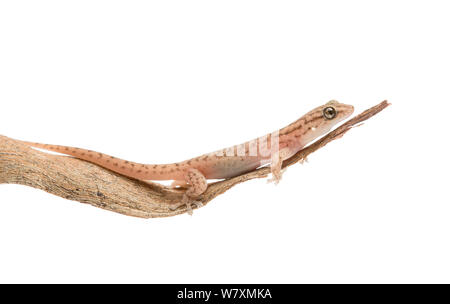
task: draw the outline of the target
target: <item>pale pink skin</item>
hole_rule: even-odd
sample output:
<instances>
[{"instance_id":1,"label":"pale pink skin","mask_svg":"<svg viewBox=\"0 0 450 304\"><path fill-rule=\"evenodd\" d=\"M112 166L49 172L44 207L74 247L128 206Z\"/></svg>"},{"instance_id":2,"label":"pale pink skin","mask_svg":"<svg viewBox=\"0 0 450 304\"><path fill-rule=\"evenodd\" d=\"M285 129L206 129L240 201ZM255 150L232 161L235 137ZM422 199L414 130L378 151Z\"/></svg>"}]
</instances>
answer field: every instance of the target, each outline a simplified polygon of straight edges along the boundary
<instances>
[{"instance_id":1,"label":"pale pink skin","mask_svg":"<svg viewBox=\"0 0 450 304\"><path fill-rule=\"evenodd\" d=\"M331 101L326 104L316 108L306 114L296 121L272 134L267 135L265 140L256 140L247 142L241 145L202 155L182 162L169 164L141 164L120 159L101 153L89 150L64 146L25 142L28 145L69 155L88 161L126 176L145 181L166 180L174 180L176 185L188 184L192 187L188 190L183 204L187 204L188 196L193 197L198 196L206 190L206 179L221 179L233 177L270 163L274 179L277 182L281 177L281 164L283 160L292 156L310 142L327 133L334 125L350 116L353 112L353 106L342 104L336 101ZM337 113L333 119L326 119L322 111L328 107L333 107ZM279 149L272 151L270 141L274 134L279 134ZM252 148L256 148L257 153L251 153ZM263 147L267 147L267 153L259 153L265 151ZM225 151L233 151L232 156ZM238 149L241 153L237 153Z\"/></svg>"}]
</instances>

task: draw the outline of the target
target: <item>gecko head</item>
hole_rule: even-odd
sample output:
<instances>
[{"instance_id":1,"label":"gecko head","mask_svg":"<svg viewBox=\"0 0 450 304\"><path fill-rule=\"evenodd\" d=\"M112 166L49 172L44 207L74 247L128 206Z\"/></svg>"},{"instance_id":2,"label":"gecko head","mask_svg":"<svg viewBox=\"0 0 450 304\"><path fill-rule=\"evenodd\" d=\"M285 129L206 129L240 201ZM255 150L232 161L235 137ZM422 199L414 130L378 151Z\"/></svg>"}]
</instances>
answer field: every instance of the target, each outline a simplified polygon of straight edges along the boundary
<instances>
[{"instance_id":1,"label":"gecko head","mask_svg":"<svg viewBox=\"0 0 450 304\"><path fill-rule=\"evenodd\" d=\"M323 120L321 124L327 125L331 125L331 127L343 120L347 118L354 112L354 108L352 105L342 104L335 100L332 100L317 109L322 113Z\"/></svg>"},{"instance_id":2,"label":"gecko head","mask_svg":"<svg viewBox=\"0 0 450 304\"><path fill-rule=\"evenodd\" d=\"M327 103L314 109L305 115L305 121L304 123L307 130L309 130L302 139L303 146L315 139L329 132L333 126L349 117L353 113L354 109L353 105L342 104L335 100L332 100Z\"/></svg>"}]
</instances>

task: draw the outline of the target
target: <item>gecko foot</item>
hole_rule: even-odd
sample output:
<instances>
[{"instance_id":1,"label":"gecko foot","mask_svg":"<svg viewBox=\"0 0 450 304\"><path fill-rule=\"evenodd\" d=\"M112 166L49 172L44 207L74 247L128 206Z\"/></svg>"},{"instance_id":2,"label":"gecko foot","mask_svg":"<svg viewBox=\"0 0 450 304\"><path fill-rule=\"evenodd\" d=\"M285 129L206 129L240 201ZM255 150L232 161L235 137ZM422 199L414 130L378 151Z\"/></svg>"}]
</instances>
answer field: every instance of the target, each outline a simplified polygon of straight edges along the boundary
<instances>
[{"instance_id":1,"label":"gecko foot","mask_svg":"<svg viewBox=\"0 0 450 304\"><path fill-rule=\"evenodd\" d=\"M272 175L272 177L267 180L267 183L272 183L276 185L280 182L282 178L282 174L281 173L277 175Z\"/></svg>"},{"instance_id":2,"label":"gecko foot","mask_svg":"<svg viewBox=\"0 0 450 304\"><path fill-rule=\"evenodd\" d=\"M200 201L191 201L186 204L187 209L187 213L192 216L193 214L193 204L198 210L198 208L203 207L203 203Z\"/></svg>"},{"instance_id":3,"label":"gecko foot","mask_svg":"<svg viewBox=\"0 0 450 304\"><path fill-rule=\"evenodd\" d=\"M276 171L272 172L272 177L267 180L267 183L274 183L276 185L281 181L283 173L286 171L286 168L284 168L279 171L275 170Z\"/></svg>"},{"instance_id":4,"label":"gecko foot","mask_svg":"<svg viewBox=\"0 0 450 304\"><path fill-rule=\"evenodd\" d=\"M309 162L307 157L305 157L300 160L299 161L300 164L308 163Z\"/></svg>"},{"instance_id":5,"label":"gecko foot","mask_svg":"<svg viewBox=\"0 0 450 304\"><path fill-rule=\"evenodd\" d=\"M191 199L188 195L184 194L181 202L170 206L168 207L172 210L175 210L182 206L186 206L187 212L189 215L193 215L193 208L191 207L195 206L197 208L203 207L203 203L201 201L191 200Z\"/></svg>"},{"instance_id":6,"label":"gecko foot","mask_svg":"<svg viewBox=\"0 0 450 304\"><path fill-rule=\"evenodd\" d=\"M194 205L198 208L203 206L202 202L195 200L203 193L204 193L207 188L207 182L205 176L197 169L192 168L188 170L188 171L185 177L185 184L189 185L189 187L184 194L181 202L170 207L170 209L174 210L180 207L185 205L187 209L188 214L192 215L192 205Z\"/></svg>"}]
</instances>

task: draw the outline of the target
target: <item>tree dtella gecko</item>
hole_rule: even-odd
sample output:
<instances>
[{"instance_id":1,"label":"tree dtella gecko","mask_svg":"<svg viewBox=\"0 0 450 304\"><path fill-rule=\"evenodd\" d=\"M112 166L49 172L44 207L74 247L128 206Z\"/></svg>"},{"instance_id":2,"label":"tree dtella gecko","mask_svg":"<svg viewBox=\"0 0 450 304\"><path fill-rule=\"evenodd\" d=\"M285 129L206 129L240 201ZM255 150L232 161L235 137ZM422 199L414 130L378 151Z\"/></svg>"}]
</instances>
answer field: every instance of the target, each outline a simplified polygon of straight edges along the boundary
<instances>
[{"instance_id":1,"label":"tree dtella gecko","mask_svg":"<svg viewBox=\"0 0 450 304\"><path fill-rule=\"evenodd\" d=\"M353 112L353 106L340 103L334 100L318 107L309 112L296 121L277 131L257 139L181 162L170 164L142 164L124 160L98 152L73 147L35 143L22 141L26 144L35 147L65 154L88 161L118 173L129 177L144 181L167 180L173 180L172 186L182 186L187 188L180 203L173 207L173 209L186 205L190 214L192 211L191 204L201 204L197 199L207 188L207 179L223 179L233 177L265 165L270 164L272 176L272 180L276 183L281 179L281 168L283 160L287 159L303 148L306 144L327 133L334 125L350 116Z\"/></svg>"}]
</instances>

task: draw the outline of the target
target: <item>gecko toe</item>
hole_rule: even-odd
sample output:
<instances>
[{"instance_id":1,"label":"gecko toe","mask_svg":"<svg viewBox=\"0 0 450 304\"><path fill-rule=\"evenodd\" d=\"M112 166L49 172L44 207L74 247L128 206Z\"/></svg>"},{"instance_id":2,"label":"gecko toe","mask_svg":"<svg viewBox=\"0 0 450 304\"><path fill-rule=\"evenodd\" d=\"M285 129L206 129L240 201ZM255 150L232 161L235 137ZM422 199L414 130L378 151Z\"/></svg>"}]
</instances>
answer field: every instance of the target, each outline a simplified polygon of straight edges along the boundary
<instances>
[{"instance_id":1,"label":"gecko toe","mask_svg":"<svg viewBox=\"0 0 450 304\"><path fill-rule=\"evenodd\" d=\"M188 203L186 204L187 212L191 217L193 214L192 204L191 203Z\"/></svg>"}]
</instances>

